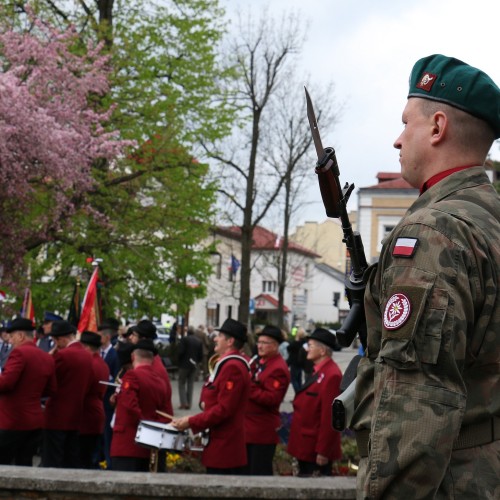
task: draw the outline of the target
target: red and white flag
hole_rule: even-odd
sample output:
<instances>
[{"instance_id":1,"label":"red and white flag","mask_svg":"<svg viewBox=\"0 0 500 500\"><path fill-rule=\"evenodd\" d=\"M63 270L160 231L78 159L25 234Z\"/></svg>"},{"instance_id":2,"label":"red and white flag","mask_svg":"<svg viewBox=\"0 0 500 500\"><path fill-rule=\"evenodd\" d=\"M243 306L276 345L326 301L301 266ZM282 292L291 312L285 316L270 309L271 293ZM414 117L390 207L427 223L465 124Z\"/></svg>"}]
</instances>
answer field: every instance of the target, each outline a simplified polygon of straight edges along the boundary
<instances>
[{"instance_id":1,"label":"red and white flag","mask_svg":"<svg viewBox=\"0 0 500 500\"><path fill-rule=\"evenodd\" d=\"M414 254L418 245L418 238L409 238L401 237L396 240L396 242L391 255L398 257L412 257Z\"/></svg>"},{"instance_id":2,"label":"red and white flag","mask_svg":"<svg viewBox=\"0 0 500 500\"><path fill-rule=\"evenodd\" d=\"M78 331L82 332L86 330L97 332L97 328L100 321L100 313L98 301L97 285L99 280L98 271L98 267L96 267L91 277L83 300L80 318L78 325Z\"/></svg>"}]
</instances>

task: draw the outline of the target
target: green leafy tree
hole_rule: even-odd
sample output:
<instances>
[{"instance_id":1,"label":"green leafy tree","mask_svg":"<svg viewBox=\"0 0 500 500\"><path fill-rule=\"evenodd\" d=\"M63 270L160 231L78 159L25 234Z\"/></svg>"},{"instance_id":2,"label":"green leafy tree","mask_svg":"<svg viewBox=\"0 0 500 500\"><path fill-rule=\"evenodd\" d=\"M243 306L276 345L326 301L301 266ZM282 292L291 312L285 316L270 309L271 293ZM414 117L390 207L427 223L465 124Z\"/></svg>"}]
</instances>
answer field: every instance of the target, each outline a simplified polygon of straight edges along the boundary
<instances>
[{"instance_id":1,"label":"green leafy tree","mask_svg":"<svg viewBox=\"0 0 500 500\"><path fill-rule=\"evenodd\" d=\"M88 40L102 40L109 52L112 70L110 80L111 90L101 102L104 107L115 105L111 123L125 139L134 139L139 146L136 152L115 162L95 162L93 169L96 186L75 202L91 204L93 214L81 209L72 218L72 225L52 239L49 245L33 244L31 256L34 298L43 307L64 307L69 301L75 277L85 272L85 258L90 255L103 259L105 314L113 314L115 310L134 316L159 314L175 303L183 314L195 298L203 294L205 282L210 271L208 253L202 246L213 218L215 185L207 180L208 168L197 145L204 141L215 141L226 133L231 122L232 112L225 95L226 80L233 75L223 69L216 51L224 30L223 13L216 0L181 0L157 2L98 0L94 2L76 1L38 0L31 4L40 17L63 27L72 24L80 34L80 45L72 48L76 51L84 51ZM15 24L18 29L32 29L24 17L22 5L15 2ZM199 283L197 287L186 286L189 280Z\"/></svg>"}]
</instances>

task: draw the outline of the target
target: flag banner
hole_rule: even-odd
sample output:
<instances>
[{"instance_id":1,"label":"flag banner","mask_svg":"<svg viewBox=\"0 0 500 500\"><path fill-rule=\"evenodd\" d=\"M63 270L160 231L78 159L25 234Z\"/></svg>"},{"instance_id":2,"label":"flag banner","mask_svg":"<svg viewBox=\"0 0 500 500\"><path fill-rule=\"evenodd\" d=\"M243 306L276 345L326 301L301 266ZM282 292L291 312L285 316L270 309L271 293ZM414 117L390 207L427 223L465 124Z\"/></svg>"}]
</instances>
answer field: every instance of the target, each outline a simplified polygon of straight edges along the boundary
<instances>
[{"instance_id":1,"label":"flag banner","mask_svg":"<svg viewBox=\"0 0 500 500\"><path fill-rule=\"evenodd\" d=\"M240 261L233 255L231 255L231 271L233 275L236 274L240 266Z\"/></svg>"},{"instance_id":2,"label":"flag banner","mask_svg":"<svg viewBox=\"0 0 500 500\"><path fill-rule=\"evenodd\" d=\"M33 304L31 290L30 288L26 288L23 300L20 316L23 318L30 319L34 324L35 316L34 306Z\"/></svg>"},{"instance_id":3,"label":"flag banner","mask_svg":"<svg viewBox=\"0 0 500 500\"><path fill-rule=\"evenodd\" d=\"M68 320L70 323L76 327L78 327L78 325L81 313L80 289L80 282L76 281L71 301L69 309Z\"/></svg>"},{"instance_id":4,"label":"flag banner","mask_svg":"<svg viewBox=\"0 0 500 500\"><path fill-rule=\"evenodd\" d=\"M82 304L80 317L77 328L80 333L86 330L97 332L97 328L100 321L100 313L98 297L98 267L96 267L89 281Z\"/></svg>"}]
</instances>

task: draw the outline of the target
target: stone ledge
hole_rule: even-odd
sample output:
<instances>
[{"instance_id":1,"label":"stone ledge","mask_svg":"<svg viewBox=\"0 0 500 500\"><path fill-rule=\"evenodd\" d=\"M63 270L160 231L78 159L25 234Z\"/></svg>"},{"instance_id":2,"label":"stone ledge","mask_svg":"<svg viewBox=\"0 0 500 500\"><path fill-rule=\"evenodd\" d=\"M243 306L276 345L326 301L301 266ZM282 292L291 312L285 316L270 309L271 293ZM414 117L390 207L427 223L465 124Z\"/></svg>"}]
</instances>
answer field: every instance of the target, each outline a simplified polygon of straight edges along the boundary
<instances>
[{"instance_id":1,"label":"stone ledge","mask_svg":"<svg viewBox=\"0 0 500 500\"><path fill-rule=\"evenodd\" d=\"M18 500L30 499L51 500L64 500L92 498L96 500L122 499L126 500L195 499L221 498L226 499L340 499L350 500L356 498L355 477L305 478L278 476L269 477L249 476L223 476L192 474L162 474L107 471L0 466L0 497Z\"/></svg>"}]
</instances>

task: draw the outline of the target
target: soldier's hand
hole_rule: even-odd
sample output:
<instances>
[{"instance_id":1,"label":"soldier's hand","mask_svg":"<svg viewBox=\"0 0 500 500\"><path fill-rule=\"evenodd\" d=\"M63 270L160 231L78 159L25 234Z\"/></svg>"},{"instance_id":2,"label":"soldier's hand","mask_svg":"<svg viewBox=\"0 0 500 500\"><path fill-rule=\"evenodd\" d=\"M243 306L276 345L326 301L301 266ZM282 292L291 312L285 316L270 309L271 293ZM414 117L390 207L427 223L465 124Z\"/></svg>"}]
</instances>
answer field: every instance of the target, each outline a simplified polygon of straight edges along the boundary
<instances>
[{"instance_id":1,"label":"soldier's hand","mask_svg":"<svg viewBox=\"0 0 500 500\"><path fill-rule=\"evenodd\" d=\"M326 465L328 463L328 459L327 457L320 454L317 454L316 460L316 464L320 466Z\"/></svg>"}]
</instances>

